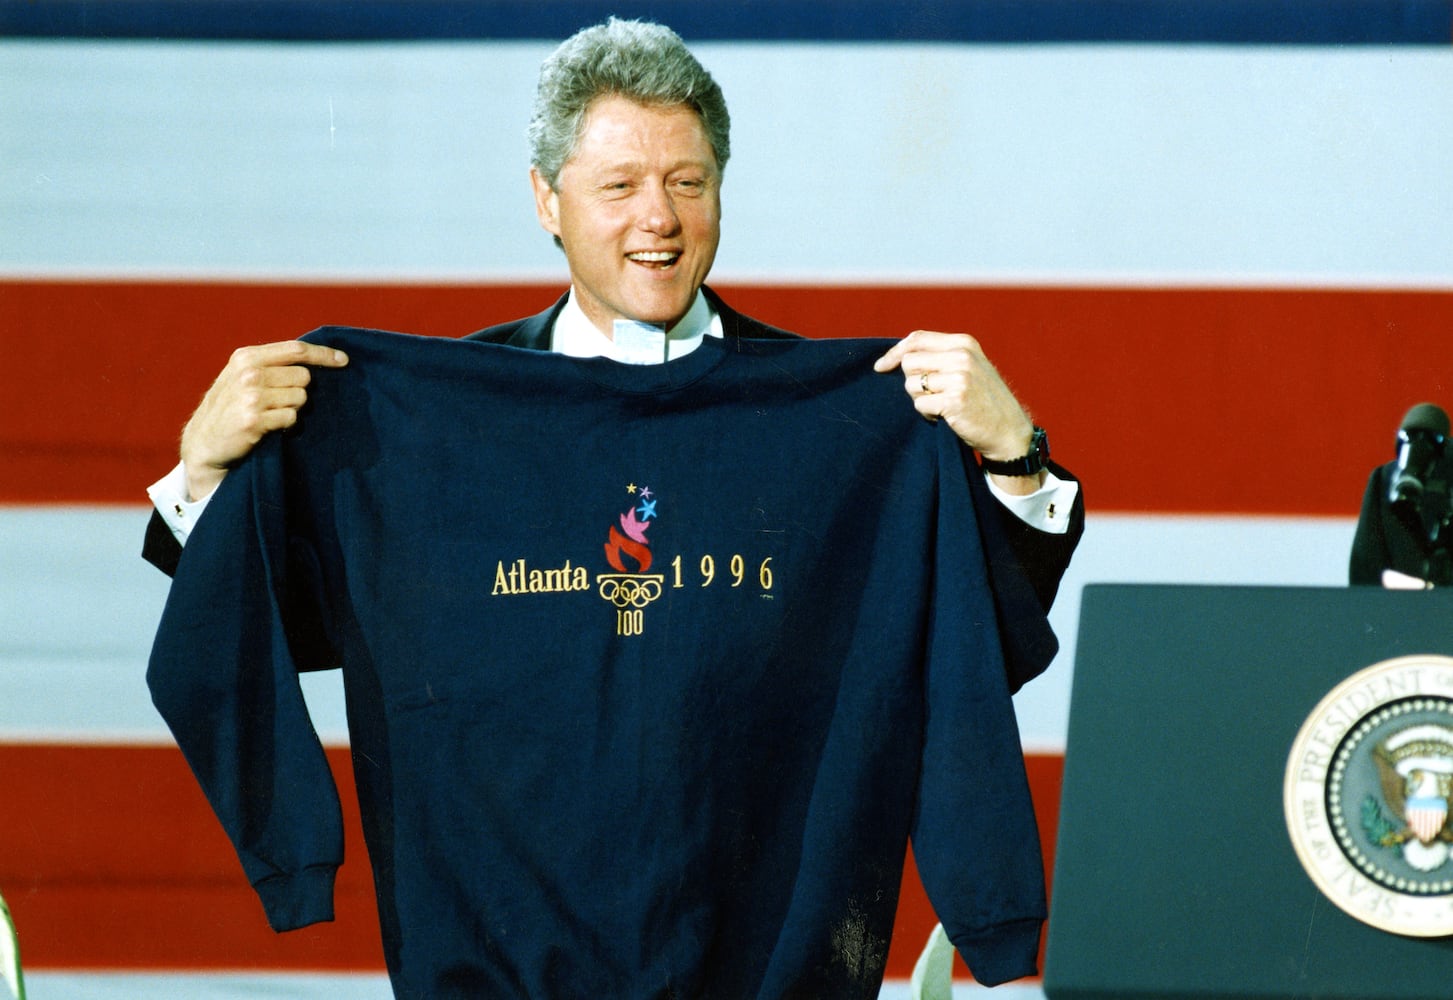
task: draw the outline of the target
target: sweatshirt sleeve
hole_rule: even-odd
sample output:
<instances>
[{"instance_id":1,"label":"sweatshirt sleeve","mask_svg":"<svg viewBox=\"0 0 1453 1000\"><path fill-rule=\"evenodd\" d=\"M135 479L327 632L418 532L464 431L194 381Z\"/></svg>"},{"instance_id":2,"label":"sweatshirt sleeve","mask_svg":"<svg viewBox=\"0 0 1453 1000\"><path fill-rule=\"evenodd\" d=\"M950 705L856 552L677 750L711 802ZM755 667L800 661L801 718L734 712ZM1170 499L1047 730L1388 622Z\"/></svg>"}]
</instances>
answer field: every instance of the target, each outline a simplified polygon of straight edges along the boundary
<instances>
[{"instance_id":1,"label":"sweatshirt sleeve","mask_svg":"<svg viewBox=\"0 0 1453 1000\"><path fill-rule=\"evenodd\" d=\"M213 498L210 516L198 524L181 556L152 650L146 678L154 703L165 720L229 838L274 930L284 931L333 918L333 877L342 860L342 825L338 796L324 752L309 718L296 673L303 665L294 655L300 641L321 629L288 579L289 536L282 470L283 435L268 435L247 461L226 478Z\"/></svg>"},{"instance_id":2,"label":"sweatshirt sleeve","mask_svg":"<svg viewBox=\"0 0 1453 1000\"><path fill-rule=\"evenodd\" d=\"M981 550L973 501L952 436L941 435L938 516L932 608L924 676L926 711L922 765L912 835L915 859L928 896L954 945L980 983L993 985L1036 973L1041 926L1046 916L1043 860L1000 643L993 598L982 560L964 558Z\"/></svg>"},{"instance_id":3,"label":"sweatshirt sleeve","mask_svg":"<svg viewBox=\"0 0 1453 1000\"><path fill-rule=\"evenodd\" d=\"M1077 491L1069 530L1063 535L1051 535L1028 526L1005 510L993 497L968 448L959 445L957 457L961 474L974 510L981 512L976 521L986 569L992 592L1010 694L1046 670L1060 647L1047 618L1048 609L1084 528L1083 498Z\"/></svg>"}]
</instances>

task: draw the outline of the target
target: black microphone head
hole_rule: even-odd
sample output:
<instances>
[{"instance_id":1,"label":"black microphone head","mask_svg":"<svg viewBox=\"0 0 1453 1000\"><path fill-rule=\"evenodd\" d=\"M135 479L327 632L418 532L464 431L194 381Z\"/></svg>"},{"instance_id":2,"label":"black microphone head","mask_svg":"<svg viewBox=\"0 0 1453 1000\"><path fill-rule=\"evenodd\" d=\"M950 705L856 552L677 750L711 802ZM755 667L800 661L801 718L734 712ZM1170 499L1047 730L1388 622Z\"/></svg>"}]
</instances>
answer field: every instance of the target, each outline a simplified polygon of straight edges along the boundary
<instances>
[{"instance_id":1,"label":"black microphone head","mask_svg":"<svg viewBox=\"0 0 1453 1000\"><path fill-rule=\"evenodd\" d=\"M1447 413L1439 407L1430 403L1421 403L1412 407L1403 418L1400 430L1407 432L1427 432L1446 437L1450 431L1450 422Z\"/></svg>"},{"instance_id":2,"label":"black microphone head","mask_svg":"<svg viewBox=\"0 0 1453 1000\"><path fill-rule=\"evenodd\" d=\"M1421 403L1411 408L1406 415L1398 432L1397 460L1389 490L1388 499L1392 504L1411 504L1415 507L1421 503L1426 481L1437 473L1443 458L1450 427L1448 416L1442 409L1431 403Z\"/></svg>"}]
</instances>

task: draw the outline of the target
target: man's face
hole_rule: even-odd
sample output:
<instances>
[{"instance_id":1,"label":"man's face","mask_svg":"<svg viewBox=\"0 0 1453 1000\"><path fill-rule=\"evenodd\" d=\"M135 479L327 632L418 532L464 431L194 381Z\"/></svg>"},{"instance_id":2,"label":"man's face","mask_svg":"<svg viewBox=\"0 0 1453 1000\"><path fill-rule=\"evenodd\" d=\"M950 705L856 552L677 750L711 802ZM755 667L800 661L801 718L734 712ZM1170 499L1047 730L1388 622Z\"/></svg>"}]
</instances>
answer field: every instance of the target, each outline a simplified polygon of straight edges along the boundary
<instances>
[{"instance_id":1,"label":"man's face","mask_svg":"<svg viewBox=\"0 0 1453 1000\"><path fill-rule=\"evenodd\" d=\"M720 170L697 113L688 107L647 107L616 95L597 99L587 113L577 150L561 169L555 190L532 168L531 176L540 223L562 241L578 303L597 328L610 337L615 318L670 325L684 316L711 267L720 238Z\"/></svg>"}]
</instances>

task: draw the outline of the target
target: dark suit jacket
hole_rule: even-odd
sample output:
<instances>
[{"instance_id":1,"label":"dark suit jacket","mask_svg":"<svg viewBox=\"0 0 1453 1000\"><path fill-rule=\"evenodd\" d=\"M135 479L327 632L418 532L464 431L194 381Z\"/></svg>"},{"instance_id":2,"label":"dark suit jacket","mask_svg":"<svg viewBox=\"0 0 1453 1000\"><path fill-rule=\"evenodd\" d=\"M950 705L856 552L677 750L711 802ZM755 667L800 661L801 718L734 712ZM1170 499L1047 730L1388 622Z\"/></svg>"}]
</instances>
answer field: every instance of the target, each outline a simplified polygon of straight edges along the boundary
<instances>
[{"instance_id":1,"label":"dark suit jacket","mask_svg":"<svg viewBox=\"0 0 1453 1000\"><path fill-rule=\"evenodd\" d=\"M1416 512L1404 505L1394 506L1387 500L1397 463L1390 462L1373 470L1367 484L1350 556L1349 580L1352 585L1380 585L1383 570L1389 569L1422 579L1433 579L1437 583L1447 583L1447 556L1442 554L1437 558Z\"/></svg>"},{"instance_id":2,"label":"dark suit jacket","mask_svg":"<svg viewBox=\"0 0 1453 1000\"><path fill-rule=\"evenodd\" d=\"M1076 501L1067 533L1051 534L1030 527L994 499L967 448L963 449L966 475L979 510L996 512L981 521L981 530L1009 665L1012 690L1043 670L1059 646L1045 618L1084 527L1083 491ZM464 338L536 350L549 350L554 321L567 300L563 297L541 314L482 329ZM702 288L720 318L725 339L797 339L798 335L761 323L730 308L710 289ZM153 510L144 541L142 556L169 576L175 572L182 549L159 514ZM1060 478L1074 478L1058 465L1052 467Z\"/></svg>"}]
</instances>

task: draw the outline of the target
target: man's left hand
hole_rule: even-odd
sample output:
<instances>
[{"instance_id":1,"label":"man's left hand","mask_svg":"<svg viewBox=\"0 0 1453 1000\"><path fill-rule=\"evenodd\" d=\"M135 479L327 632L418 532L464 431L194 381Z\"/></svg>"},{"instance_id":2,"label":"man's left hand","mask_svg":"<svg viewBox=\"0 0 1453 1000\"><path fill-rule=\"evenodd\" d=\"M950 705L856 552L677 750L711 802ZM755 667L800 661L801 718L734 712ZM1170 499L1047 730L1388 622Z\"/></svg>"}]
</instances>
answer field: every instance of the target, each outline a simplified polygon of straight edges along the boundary
<instances>
[{"instance_id":1,"label":"man's left hand","mask_svg":"<svg viewBox=\"0 0 1453 1000\"><path fill-rule=\"evenodd\" d=\"M976 339L970 335L918 330L901 340L874 363L878 372L900 370L915 408L928 419L943 419L962 441L989 460L1006 461L1025 456L1031 449L1033 422L987 357ZM1027 494L1040 487L1044 475L1017 477L993 476L995 484L1010 493Z\"/></svg>"}]
</instances>

